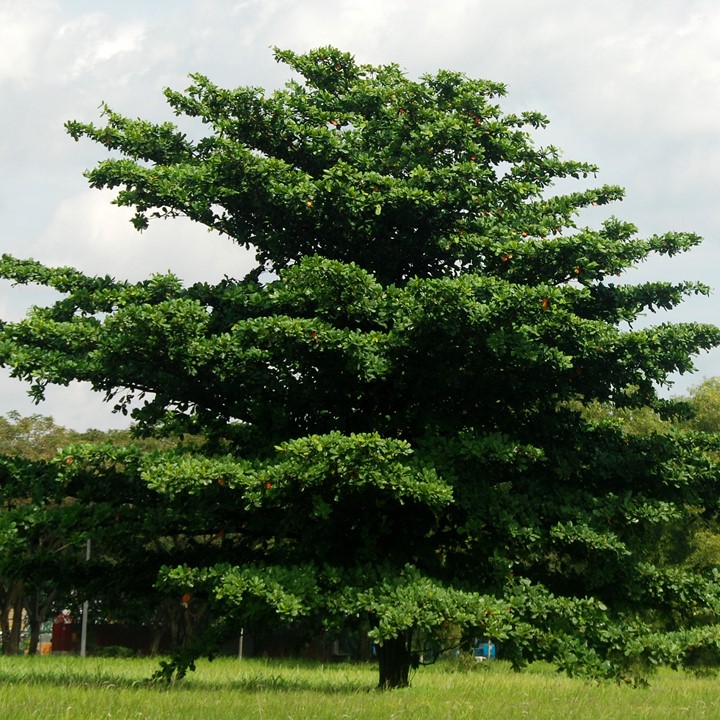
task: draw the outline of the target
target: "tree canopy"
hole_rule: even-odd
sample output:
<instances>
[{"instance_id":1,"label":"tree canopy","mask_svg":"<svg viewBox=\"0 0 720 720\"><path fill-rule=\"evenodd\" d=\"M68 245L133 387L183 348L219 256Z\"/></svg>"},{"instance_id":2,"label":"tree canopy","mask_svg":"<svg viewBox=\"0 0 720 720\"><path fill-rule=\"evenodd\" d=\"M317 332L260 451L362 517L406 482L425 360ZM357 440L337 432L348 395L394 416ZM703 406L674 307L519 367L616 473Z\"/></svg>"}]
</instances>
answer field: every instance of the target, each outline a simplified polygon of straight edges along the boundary
<instances>
[{"instance_id":1,"label":"tree canopy","mask_svg":"<svg viewBox=\"0 0 720 720\"><path fill-rule=\"evenodd\" d=\"M84 380L128 412L148 435L191 430L207 438L194 452L151 453L128 469L156 491L202 507L194 528L220 538L166 566L159 581L166 589L210 603L218 632L264 612L325 623L327 629L364 623L379 652L381 687L403 686L422 642L449 623L498 640L517 665L542 656L571 671L620 676L630 660L681 662L687 647L714 647L720 637L716 608L707 599L718 588L714 572L691 573L658 549L664 528L691 513L716 513L718 497L714 443L693 435L631 433L610 418L593 418L580 409L596 401L620 407L659 406L656 391L674 372L690 372L694 355L720 343L720 330L709 325L664 323L634 330L630 324L650 310L667 309L708 288L694 282L626 284L617 276L654 254L671 256L697 245L701 238L685 231L640 238L634 225L610 216L594 228L579 221L624 194L618 186L589 187L596 166L563 159L557 148L537 146L534 136L548 121L538 113L507 114L500 107L504 86L444 71L412 81L395 65L371 67L331 47L304 54L275 50L296 76L282 90L221 89L199 74L185 92L165 91L174 113L199 120L207 132L193 139L173 124L129 119L103 106L104 125L68 122L70 136L94 140L113 153L86 174L92 187L118 189L116 204L135 207L134 225L141 230L156 219L186 216L257 252L257 267L246 276L186 286L170 273L131 283L3 255L0 276L21 283L37 283L58 289L63 299L2 327L0 360L41 399L46 384ZM557 194L554 184L576 179L578 190Z\"/></svg>"}]
</instances>

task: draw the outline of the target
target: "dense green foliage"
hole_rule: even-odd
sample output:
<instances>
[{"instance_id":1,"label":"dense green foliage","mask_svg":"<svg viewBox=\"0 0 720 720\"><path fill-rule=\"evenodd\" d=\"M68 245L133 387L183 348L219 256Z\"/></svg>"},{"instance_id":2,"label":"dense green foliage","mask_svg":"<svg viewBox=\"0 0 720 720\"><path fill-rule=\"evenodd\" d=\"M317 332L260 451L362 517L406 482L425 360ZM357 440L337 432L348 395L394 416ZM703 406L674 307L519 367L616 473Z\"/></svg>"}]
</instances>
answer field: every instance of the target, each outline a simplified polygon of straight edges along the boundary
<instances>
[{"instance_id":1,"label":"dense green foliage","mask_svg":"<svg viewBox=\"0 0 720 720\"><path fill-rule=\"evenodd\" d=\"M92 513L90 509L72 500L65 492L56 469L50 462L62 446L85 440L129 436L128 432L106 433L93 432L79 433L57 426L51 418L38 415L23 417L13 412L0 419L0 628L3 654L16 654L20 647L23 616L27 619L30 629L29 648L32 653L36 647L41 623L56 609L71 601L71 594L81 583L69 580L75 574L70 570L82 556L83 536L81 528Z\"/></svg>"},{"instance_id":2,"label":"dense green foliage","mask_svg":"<svg viewBox=\"0 0 720 720\"><path fill-rule=\"evenodd\" d=\"M711 433L720 433L720 378L714 377L705 380L691 389L690 394L686 401L691 411L687 424L691 429Z\"/></svg>"},{"instance_id":3,"label":"dense green foliage","mask_svg":"<svg viewBox=\"0 0 720 720\"><path fill-rule=\"evenodd\" d=\"M181 624L182 612L177 603L169 603L153 588L160 567L173 559L173 530L182 511L150 489L137 473L128 472L146 453L179 446L177 441L138 440L128 431L98 431L76 432L56 425L50 417L10 415L0 419L0 628L3 654L15 654L20 650L24 619L29 630L26 647L31 654L36 650L41 623L66 608L74 615L84 600L90 601L94 621L135 622L152 626L157 634L170 633L172 624ZM101 458L90 473L76 471L76 459L90 456ZM86 561L87 540L92 540L91 559Z\"/></svg>"},{"instance_id":4,"label":"dense green foliage","mask_svg":"<svg viewBox=\"0 0 720 720\"><path fill-rule=\"evenodd\" d=\"M116 203L134 207L139 230L154 219L185 215L257 252L258 267L246 277L187 287L170 274L135 284L3 256L0 277L54 287L64 298L2 328L0 359L41 398L46 384L85 380L125 412L135 398L143 401L132 413L142 433L198 432L208 440L199 451L150 454L112 468L184 508L177 554L160 575L160 587L210 609L217 635L270 612L334 629L365 624L379 648L381 686L404 685L422 643L449 624L466 628L466 637L493 636L517 665L544 657L571 671L620 677L630 663L677 662L717 648L720 636L715 570L692 572L664 549L668 528L717 511L717 443L695 434L631 432L613 417L590 417L582 408L599 401L617 408L656 405L656 389L671 373L692 371L692 355L720 343L717 327L667 323L635 330L629 324L650 309L675 307L686 295L708 291L698 283L623 285L615 277L652 254L674 255L698 244L698 236L679 232L639 239L635 226L611 217L595 229L580 224L579 214L623 197L617 186L586 187L595 166L562 159L556 148L536 146L529 131L547 124L540 114L505 115L497 102L504 86L445 71L412 82L395 66L360 66L348 55L327 47L304 55L279 50L276 55L300 77L271 95L253 87L227 91L196 75L187 92L165 92L173 112L201 120L208 134L192 140L173 125L128 119L104 107L105 126L68 122L70 135L96 141L114 153L87 174L92 187L119 188ZM101 452L73 462L72 471L100 478L109 468ZM554 182L575 178L576 192L552 194Z\"/></svg>"}]
</instances>

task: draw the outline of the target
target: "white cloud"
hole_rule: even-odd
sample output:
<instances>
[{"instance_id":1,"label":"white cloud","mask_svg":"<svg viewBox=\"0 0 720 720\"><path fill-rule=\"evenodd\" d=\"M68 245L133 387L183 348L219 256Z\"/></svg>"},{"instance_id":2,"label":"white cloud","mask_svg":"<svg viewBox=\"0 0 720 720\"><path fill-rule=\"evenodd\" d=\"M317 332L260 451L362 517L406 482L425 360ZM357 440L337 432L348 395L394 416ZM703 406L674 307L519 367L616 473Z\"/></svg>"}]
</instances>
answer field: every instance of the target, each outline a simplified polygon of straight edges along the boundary
<instances>
[{"instance_id":1,"label":"white cloud","mask_svg":"<svg viewBox=\"0 0 720 720\"><path fill-rule=\"evenodd\" d=\"M53 17L56 13L57 3L40 0L6 0L0 7L0 81L25 83L35 76L39 65L39 57L44 41L52 27Z\"/></svg>"},{"instance_id":2,"label":"white cloud","mask_svg":"<svg viewBox=\"0 0 720 720\"><path fill-rule=\"evenodd\" d=\"M124 56L138 55L142 49L146 33L146 24L142 22L134 22L118 26L110 17L101 14L79 16L63 24L56 33L56 43L65 49L74 48L72 60L61 72L61 80L66 83L76 80L79 76L97 69L110 61L122 61Z\"/></svg>"},{"instance_id":3,"label":"white cloud","mask_svg":"<svg viewBox=\"0 0 720 720\"><path fill-rule=\"evenodd\" d=\"M48 265L69 265L89 274L110 275L118 279L137 281L147 278L150 274L172 271L187 283L202 281L211 282L220 280L225 275L238 278L244 276L254 265L254 256L227 238L208 231L205 227L184 218L152 221L148 230L138 233L129 222L133 212L127 208L120 208L111 204L114 194L110 191L88 190L80 194L62 200L48 226L32 249L33 256Z\"/></svg>"}]
</instances>

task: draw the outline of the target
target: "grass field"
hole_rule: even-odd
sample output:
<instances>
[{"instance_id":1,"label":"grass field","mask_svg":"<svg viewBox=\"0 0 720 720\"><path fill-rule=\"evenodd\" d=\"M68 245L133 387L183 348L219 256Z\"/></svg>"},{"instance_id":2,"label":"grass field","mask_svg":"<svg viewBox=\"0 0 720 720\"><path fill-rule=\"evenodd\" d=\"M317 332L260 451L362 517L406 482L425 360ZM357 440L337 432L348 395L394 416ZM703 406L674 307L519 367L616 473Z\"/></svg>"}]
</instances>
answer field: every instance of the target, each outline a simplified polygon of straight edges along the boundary
<instances>
[{"instance_id":1,"label":"grass field","mask_svg":"<svg viewBox=\"0 0 720 720\"><path fill-rule=\"evenodd\" d=\"M146 659L112 659L38 656L0 658L0 717L14 720L59 718L85 720L100 718L171 720L219 720L243 718L326 719L358 718L394 720L488 718L500 720L520 718L635 719L720 718L720 681L664 672L653 678L650 688L638 689L610 684L593 684L538 669L520 674L512 673L502 662L461 672L453 662L424 668L414 676L411 688L385 693L375 691L376 667L364 665L315 665L273 661L223 659L198 663L198 670L173 687L150 685L145 680L157 666L157 661Z\"/></svg>"}]
</instances>

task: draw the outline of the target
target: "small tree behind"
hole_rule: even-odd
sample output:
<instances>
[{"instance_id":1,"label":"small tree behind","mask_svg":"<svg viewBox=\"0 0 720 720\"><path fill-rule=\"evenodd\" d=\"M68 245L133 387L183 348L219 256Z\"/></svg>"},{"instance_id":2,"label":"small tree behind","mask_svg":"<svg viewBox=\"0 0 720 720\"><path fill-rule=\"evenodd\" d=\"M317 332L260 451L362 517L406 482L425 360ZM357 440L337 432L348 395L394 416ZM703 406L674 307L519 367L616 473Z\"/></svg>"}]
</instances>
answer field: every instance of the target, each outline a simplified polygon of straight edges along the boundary
<instances>
[{"instance_id":1,"label":"small tree behind","mask_svg":"<svg viewBox=\"0 0 720 720\"><path fill-rule=\"evenodd\" d=\"M82 433L57 426L52 418L38 415L23 417L13 412L0 419L0 628L3 654L13 655L19 652L24 619L30 627L28 653L36 652L41 623L63 608L79 607L83 600L92 600L94 611L116 621L167 625L165 617L156 617L164 596L153 587L160 566L171 559L172 534L179 510L168 506L165 498L151 491L132 468L136 457L164 448L177 447L177 440L162 441L134 439L129 431L87 431ZM72 471L77 457L103 457L88 473ZM85 561L86 540L93 539L93 556L90 563ZM178 602L174 612L181 614Z\"/></svg>"}]
</instances>

